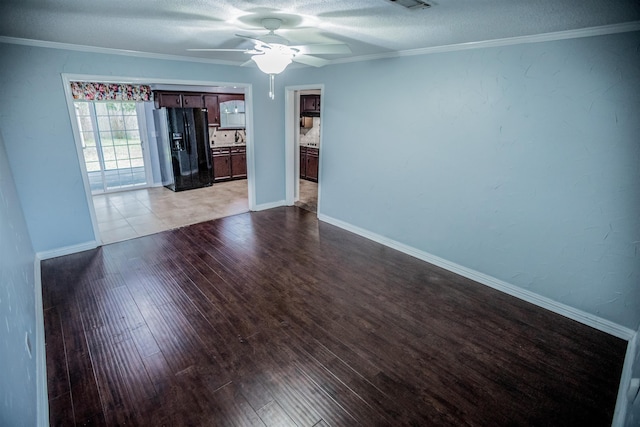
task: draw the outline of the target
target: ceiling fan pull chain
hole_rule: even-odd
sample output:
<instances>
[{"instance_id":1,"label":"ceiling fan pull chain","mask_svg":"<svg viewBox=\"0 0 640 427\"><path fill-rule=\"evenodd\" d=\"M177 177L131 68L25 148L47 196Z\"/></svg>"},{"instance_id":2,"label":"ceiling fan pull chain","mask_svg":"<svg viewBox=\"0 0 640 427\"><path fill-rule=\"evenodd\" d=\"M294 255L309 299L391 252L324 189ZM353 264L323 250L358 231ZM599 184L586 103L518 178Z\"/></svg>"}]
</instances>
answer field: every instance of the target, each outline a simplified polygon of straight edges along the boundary
<instances>
[{"instance_id":1,"label":"ceiling fan pull chain","mask_svg":"<svg viewBox=\"0 0 640 427\"><path fill-rule=\"evenodd\" d=\"M275 75L273 74L269 74L270 86L269 93L269 97L273 100L275 97Z\"/></svg>"}]
</instances>

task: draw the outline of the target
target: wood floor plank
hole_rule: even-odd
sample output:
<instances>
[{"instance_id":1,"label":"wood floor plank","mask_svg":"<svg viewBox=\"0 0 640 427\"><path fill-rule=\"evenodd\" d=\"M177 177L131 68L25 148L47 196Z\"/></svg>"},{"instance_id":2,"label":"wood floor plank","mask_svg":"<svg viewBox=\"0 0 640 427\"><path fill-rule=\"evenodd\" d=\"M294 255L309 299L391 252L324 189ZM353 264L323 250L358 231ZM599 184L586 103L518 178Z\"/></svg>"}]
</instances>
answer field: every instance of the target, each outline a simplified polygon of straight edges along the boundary
<instances>
[{"instance_id":1,"label":"wood floor plank","mask_svg":"<svg viewBox=\"0 0 640 427\"><path fill-rule=\"evenodd\" d=\"M49 399L49 425L52 427L59 427L71 426L75 424L72 402L71 393L67 392L59 395L53 399Z\"/></svg>"},{"instance_id":2,"label":"wood floor plank","mask_svg":"<svg viewBox=\"0 0 640 427\"><path fill-rule=\"evenodd\" d=\"M293 420L292 420L280 406L277 402L271 401L257 410L257 413L264 424L269 427L285 426L294 424Z\"/></svg>"},{"instance_id":3,"label":"wood floor plank","mask_svg":"<svg viewBox=\"0 0 640 427\"><path fill-rule=\"evenodd\" d=\"M68 368L64 339L60 317L57 307L53 307L48 309L44 310L45 338L46 351L60 356L57 360L50 358L47 359L47 384L49 399L53 399L57 397L70 392Z\"/></svg>"},{"instance_id":4,"label":"wood floor plank","mask_svg":"<svg viewBox=\"0 0 640 427\"><path fill-rule=\"evenodd\" d=\"M120 425L275 425L319 426L360 425L525 425L602 426L611 424L626 342L325 223L299 208L279 208L210 221L42 262L42 276L52 425L69 422Z\"/></svg>"}]
</instances>

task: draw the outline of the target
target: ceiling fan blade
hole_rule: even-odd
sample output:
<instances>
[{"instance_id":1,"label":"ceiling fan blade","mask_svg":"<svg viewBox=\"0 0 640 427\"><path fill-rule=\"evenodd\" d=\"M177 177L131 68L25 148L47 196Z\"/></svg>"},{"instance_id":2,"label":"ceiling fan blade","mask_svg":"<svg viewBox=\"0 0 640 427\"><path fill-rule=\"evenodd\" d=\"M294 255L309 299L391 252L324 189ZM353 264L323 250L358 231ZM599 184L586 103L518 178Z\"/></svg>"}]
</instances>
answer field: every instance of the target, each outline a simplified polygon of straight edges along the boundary
<instances>
[{"instance_id":1,"label":"ceiling fan blade","mask_svg":"<svg viewBox=\"0 0 640 427\"><path fill-rule=\"evenodd\" d=\"M328 60L308 55L296 55L291 59L295 62L316 67L321 67L330 64Z\"/></svg>"},{"instance_id":2,"label":"ceiling fan blade","mask_svg":"<svg viewBox=\"0 0 640 427\"><path fill-rule=\"evenodd\" d=\"M220 52L246 52L249 50L245 49L228 49L208 48L193 48L191 49L187 49L187 51L192 51L196 52L198 51L202 51L207 52L205 51Z\"/></svg>"},{"instance_id":3,"label":"ceiling fan blade","mask_svg":"<svg viewBox=\"0 0 640 427\"><path fill-rule=\"evenodd\" d=\"M249 59L249 60L245 62L240 65L241 67L245 67L253 65L255 65L255 62L251 59Z\"/></svg>"},{"instance_id":4,"label":"ceiling fan blade","mask_svg":"<svg viewBox=\"0 0 640 427\"><path fill-rule=\"evenodd\" d=\"M346 44L335 44L317 44L294 46L290 46L291 48L299 50L301 54L347 54L352 53L350 47Z\"/></svg>"},{"instance_id":5,"label":"ceiling fan blade","mask_svg":"<svg viewBox=\"0 0 640 427\"><path fill-rule=\"evenodd\" d=\"M235 34L236 37L238 37L246 39L251 40L255 43L256 47L262 48L265 49L269 49L272 47L267 43L266 43L261 40L254 37L242 35L240 34Z\"/></svg>"}]
</instances>

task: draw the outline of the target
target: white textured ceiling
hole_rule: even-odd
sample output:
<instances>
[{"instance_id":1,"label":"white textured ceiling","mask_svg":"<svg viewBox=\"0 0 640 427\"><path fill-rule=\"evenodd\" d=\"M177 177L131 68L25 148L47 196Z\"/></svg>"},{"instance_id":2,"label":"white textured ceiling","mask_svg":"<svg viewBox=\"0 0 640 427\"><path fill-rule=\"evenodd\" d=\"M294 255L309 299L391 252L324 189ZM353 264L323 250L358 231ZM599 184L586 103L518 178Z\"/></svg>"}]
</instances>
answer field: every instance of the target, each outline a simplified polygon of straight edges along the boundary
<instances>
[{"instance_id":1,"label":"white textured ceiling","mask_svg":"<svg viewBox=\"0 0 640 427\"><path fill-rule=\"evenodd\" d=\"M430 9L408 10L386 0L85 0L0 0L0 36L152 53L205 58L243 63L248 56L234 52L188 52L187 48L250 48L252 42L234 37L236 33L259 36L266 34L259 21L266 17L278 17L284 20L282 29L277 32L295 45L302 44L339 42L348 44L353 52L349 55L317 55L326 59L363 56L415 49L612 25L640 21L640 0L436 0Z\"/></svg>"}]
</instances>

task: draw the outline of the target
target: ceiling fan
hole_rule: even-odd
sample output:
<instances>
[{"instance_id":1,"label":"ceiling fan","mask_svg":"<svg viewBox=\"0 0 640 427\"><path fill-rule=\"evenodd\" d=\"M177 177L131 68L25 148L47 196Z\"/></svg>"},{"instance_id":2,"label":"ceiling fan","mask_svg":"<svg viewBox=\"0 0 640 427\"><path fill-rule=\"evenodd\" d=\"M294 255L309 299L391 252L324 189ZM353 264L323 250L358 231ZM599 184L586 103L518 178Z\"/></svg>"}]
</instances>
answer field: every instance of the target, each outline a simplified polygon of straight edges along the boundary
<instances>
[{"instance_id":1,"label":"ceiling fan","mask_svg":"<svg viewBox=\"0 0 640 427\"><path fill-rule=\"evenodd\" d=\"M292 46L287 39L275 33L282 25L282 20L277 18L265 18L260 21L268 32L265 36L255 37L237 34L238 37L250 40L254 43L253 49L221 49L213 48L187 49L191 51L232 52L242 52L253 56L246 64L252 60L256 63L259 69L270 76L270 98L274 100L274 75L283 71L292 61L316 67L325 66L330 61L311 55L330 54L347 54L352 52L349 46L341 43L323 44L297 45Z\"/></svg>"}]
</instances>

